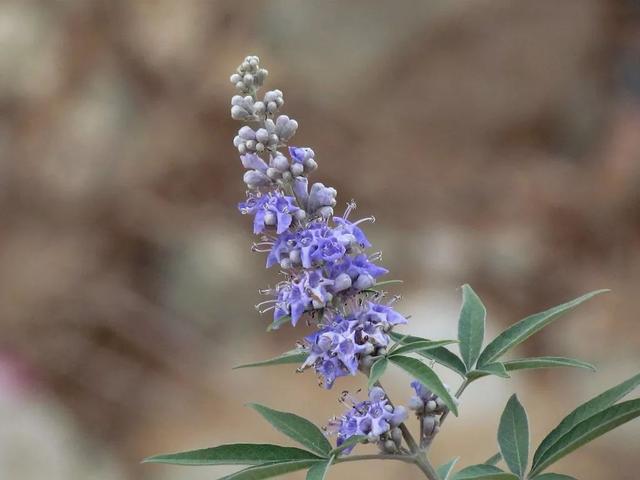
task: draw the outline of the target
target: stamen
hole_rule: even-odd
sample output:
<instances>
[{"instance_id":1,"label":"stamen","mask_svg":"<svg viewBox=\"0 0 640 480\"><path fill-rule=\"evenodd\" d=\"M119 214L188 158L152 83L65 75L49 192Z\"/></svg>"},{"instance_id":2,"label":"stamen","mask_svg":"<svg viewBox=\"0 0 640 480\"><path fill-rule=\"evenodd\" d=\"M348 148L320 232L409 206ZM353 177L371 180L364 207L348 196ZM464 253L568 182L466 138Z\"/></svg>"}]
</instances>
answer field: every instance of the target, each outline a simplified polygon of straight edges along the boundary
<instances>
[{"instance_id":1,"label":"stamen","mask_svg":"<svg viewBox=\"0 0 640 480\"><path fill-rule=\"evenodd\" d=\"M346 220L349 216L351 212L357 208L357 206L356 202L352 199L347 203L347 206L343 215L343 218Z\"/></svg>"},{"instance_id":2,"label":"stamen","mask_svg":"<svg viewBox=\"0 0 640 480\"><path fill-rule=\"evenodd\" d=\"M375 216L370 216L361 219L353 223L353 226L355 226L361 223L369 221L369 222L374 223L375 223L376 219Z\"/></svg>"}]
</instances>

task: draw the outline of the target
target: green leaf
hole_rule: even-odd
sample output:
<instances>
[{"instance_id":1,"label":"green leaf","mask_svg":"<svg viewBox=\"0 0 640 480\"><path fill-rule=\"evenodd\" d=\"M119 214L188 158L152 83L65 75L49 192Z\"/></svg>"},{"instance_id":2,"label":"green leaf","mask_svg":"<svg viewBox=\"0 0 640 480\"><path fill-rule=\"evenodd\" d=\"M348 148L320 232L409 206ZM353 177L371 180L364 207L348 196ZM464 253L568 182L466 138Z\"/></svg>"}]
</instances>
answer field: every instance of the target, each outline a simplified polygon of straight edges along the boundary
<instances>
[{"instance_id":1,"label":"green leaf","mask_svg":"<svg viewBox=\"0 0 640 480\"><path fill-rule=\"evenodd\" d=\"M502 456L499 452L485 460L484 464L487 465L491 465L493 466L500 462L501 459L502 461Z\"/></svg>"},{"instance_id":2,"label":"green leaf","mask_svg":"<svg viewBox=\"0 0 640 480\"><path fill-rule=\"evenodd\" d=\"M493 375L504 378L510 378L510 377L505 368L505 365L500 362L493 362L495 363L488 364L471 371L467 374L468 380L473 381L479 378L489 375Z\"/></svg>"},{"instance_id":3,"label":"green leaf","mask_svg":"<svg viewBox=\"0 0 640 480\"><path fill-rule=\"evenodd\" d=\"M498 441L501 453L510 470L520 478L524 478L528 462L529 437L528 422L526 412L514 393L507 403L500 420L498 431Z\"/></svg>"},{"instance_id":4,"label":"green leaf","mask_svg":"<svg viewBox=\"0 0 640 480\"><path fill-rule=\"evenodd\" d=\"M426 340L413 342L398 347L388 354L390 356L415 352L420 353L426 350L430 350L457 342L456 340L445 340L435 341Z\"/></svg>"},{"instance_id":5,"label":"green leaf","mask_svg":"<svg viewBox=\"0 0 640 480\"><path fill-rule=\"evenodd\" d=\"M242 443L223 445L215 447L153 456L145 459L142 463L163 463L179 465L254 465L266 463L303 460L320 460L320 458L312 453L298 448L280 446L269 444L250 444Z\"/></svg>"},{"instance_id":6,"label":"green leaf","mask_svg":"<svg viewBox=\"0 0 640 480\"><path fill-rule=\"evenodd\" d=\"M417 352L420 356L436 362L454 371L464 378L466 378L466 367L459 357L444 347L440 347L432 349ZM390 332L390 336L394 341L398 342L402 340L403 345L418 341L428 340L420 337L410 336L405 336L396 332Z\"/></svg>"},{"instance_id":7,"label":"green leaf","mask_svg":"<svg viewBox=\"0 0 640 480\"><path fill-rule=\"evenodd\" d=\"M309 352L299 349L295 349L282 353L280 356L265 360L236 366L232 369L238 369L256 367L290 364L302 364L307 359Z\"/></svg>"},{"instance_id":8,"label":"green leaf","mask_svg":"<svg viewBox=\"0 0 640 480\"><path fill-rule=\"evenodd\" d=\"M458 415L457 405L452 396L432 369L419 360L409 357L399 355L395 355L389 358L390 361L408 373L413 377L419 381L441 399L454 415Z\"/></svg>"},{"instance_id":9,"label":"green leaf","mask_svg":"<svg viewBox=\"0 0 640 480\"><path fill-rule=\"evenodd\" d=\"M448 480L451 473L455 465L458 461L460 457L456 457L448 462L440 466L436 470L437 474L440 480Z\"/></svg>"},{"instance_id":10,"label":"green leaf","mask_svg":"<svg viewBox=\"0 0 640 480\"><path fill-rule=\"evenodd\" d=\"M587 300L601 293L607 292L609 290L598 290L584 295L566 303L536 314L530 316L516 323L504 331L485 347L478 360L478 365L484 365L492 362L497 359L508 350L514 347L542 329L563 314L571 310Z\"/></svg>"},{"instance_id":11,"label":"green leaf","mask_svg":"<svg viewBox=\"0 0 640 480\"><path fill-rule=\"evenodd\" d=\"M368 437L364 435L353 435L346 440L338 447L337 447L330 452L330 455L336 456L346 449L359 443L364 442Z\"/></svg>"},{"instance_id":12,"label":"green leaf","mask_svg":"<svg viewBox=\"0 0 640 480\"><path fill-rule=\"evenodd\" d=\"M615 403L636 388L640 383L640 373L609 389L581 405L574 410L561 421L558 426L554 429L546 436L538 447L533 458L533 466L535 467L539 461L541 456L545 454L547 450L563 436L583 421L604 410Z\"/></svg>"},{"instance_id":13,"label":"green leaf","mask_svg":"<svg viewBox=\"0 0 640 480\"><path fill-rule=\"evenodd\" d=\"M542 474L532 478L531 480L576 480L575 478L568 475L553 473L546 473Z\"/></svg>"},{"instance_id":14,"label":"green leaf","mask_svg":"<svg viewBox=\"0 0 640 480\"><path fill-rule=\"evenodd\" d=\"M453 476L452 480L517 480L516 476L510 473L507 473L496 467L489 465L480 464L467 467L459 471Z\"/></svg>"},{"instance_id":15,"label":"green leaf","mask_svg":"<svg viewBox=\"0 0 640 480\"><path fill-rule=\"evenodd\" d=\"M531 471L531 475L534 476L565 456L598 437L623 424L639 416L640 416L640 399L634 399L614 405L596 414L580 423L557 440L538 460Z\"/></svg>"},{"instance_id":16,"label":"green leaf","mask_svg":"<svg viewBox=\"0 0 640 480\"><path fill-rule=\"evenodd\" d=\"M333 448L326 438L321 430L308 420L295 414L274 410L259 404L249 404L248 406L254 409L279 431L304 446L324 457L326 457Z\"/></svg>"},{"instance_id":17,"label":"green leaf","mask_svg":"<svg viewBox=\"0 0 640 480\"><path fill-rule=\"evenodd\" d=\"M332 457L327 460L316 464L311 467L307 473L306 480L325 480L326 475L328 471L334 460L334 457Z\"/></svg>"},{"instance_id":18,"label":"green leaf","mask_svg":"<svg viewBox=\"0 0 640 480\"><path fill-rule=\"evenodd\" d=\"M467 371L471 370L474 366L481 352L485 329L486 309L478 296L468 284L462 285L463 301L458 323L458 334L460 354L466 367Z\"/></svg>"},{"instance_id":19,"label":"green leaf","mask_svg":"<svg viewBox=\"0 0 640 480\"><path fill-rule=\"evenodd\" d=\"M292 472L305 469L322 462L322 460L302 460L289 462L267 464L250 467L235 473L223 477L218 480L261 480L278 476Z\"/></svg>"},{"instance_id":20,"label":"green leaf","mask_svg":"<svg viewBox=\"0 0 640 480\"><path fill-rule=\"evenodd\" d=\"M271 332L277 330L283 325L287 323L291 322L291 317L288 315L286 315L277 320L274 320L267 328L267 332Z\"/></svg>"},{"instance_id":21,"label":"green leaf","mask_svg":"<svg viewBox=\"0 0 640 480\"><path fill-rule=\"evenodd\" d=\"M507 371L513 371L527 369L551 368L562 367L572 367L588 369L594 372L597 370L593 365L586 362L571 358L554 356L545 356L543 357L522 358L504 362L504 365Z\"/></svg>"},{"instance_id":22,"label":"green leaf","mask_svg":"<svg viewBox=\"0 0 640 480\"><path fill-rule=\"evenodd\" d=\"M375 361L371 367L368 382L368 388L371 389L375 384L382 376L385 372L387 368L388 364L387 358L383 357Z\"/></svg>"}]
</instances>

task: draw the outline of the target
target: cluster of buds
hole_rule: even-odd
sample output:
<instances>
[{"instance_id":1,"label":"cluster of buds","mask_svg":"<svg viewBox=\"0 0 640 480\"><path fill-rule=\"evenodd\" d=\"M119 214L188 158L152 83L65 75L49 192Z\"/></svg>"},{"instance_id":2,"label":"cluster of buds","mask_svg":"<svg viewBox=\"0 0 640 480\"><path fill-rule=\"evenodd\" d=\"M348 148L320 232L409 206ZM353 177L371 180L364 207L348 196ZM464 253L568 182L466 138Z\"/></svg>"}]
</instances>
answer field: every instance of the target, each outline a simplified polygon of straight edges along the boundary
<instances>
[{"instance_id":1,"label":"cluster of buds","mask_svg":"<svg viewBox=\"0 0 640 480\"><path fill-rule=\"evenodd\" d=\"M449 411L442 399L426 388L423 384L416 380L410 383L416 394L409 399L408 407L415 412L418 419L421 423L421 427L422 437L420 441L423 445L429 443L440 430L440 417ZM449 390L449 387L445 385L445 389Z\"/></svg>"},{"instance_id":2,"label":"cluster of buds","mask_svg":"<svg viewBox=\"0 0 640 480\"><path fill-rule=\"evenodd\" d=\"M268 71L259 65L259 58L256 56L247 56L243 62L238 67L235 73L230 76L231 83L233 83L240 93L253 95L257 89L263 85L264 81L268 75Z\"/></svg>"},{"instance_id":3,"label":"cluster of buds","mask_svg":"<svg viewBox=\"0 0 640 480\"><path fill-rule=\"evenodd\" d=\"M273 117L284 104L283 93L279 90L267 91L261 101L256 99L250 95L243 96L241 95L235 95L231 101L231 115L233 119L247 121L258 121Z\"/></svg>"}]
</instances>

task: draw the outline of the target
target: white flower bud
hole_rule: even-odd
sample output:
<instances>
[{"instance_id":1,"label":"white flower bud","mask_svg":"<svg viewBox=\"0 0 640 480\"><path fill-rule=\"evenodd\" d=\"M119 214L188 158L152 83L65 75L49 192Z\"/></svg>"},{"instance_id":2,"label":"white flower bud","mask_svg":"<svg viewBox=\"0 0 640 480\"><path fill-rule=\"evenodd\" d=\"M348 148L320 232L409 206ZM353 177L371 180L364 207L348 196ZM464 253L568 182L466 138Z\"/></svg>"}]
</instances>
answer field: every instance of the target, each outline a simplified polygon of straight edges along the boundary
<instances>
[{"instance_id":1,"label":"white flower bud","mask_svg":"<svg viewBox=\"0 0 640 480\"><path fill-rule=\"evenodd\" d=\"M241 81L242 77L239 74L235 73L230 76L230 82L234 84L236 84Z\"/></svg>"},{"instance_id":2,"label":"white flower bud","mask_svg":"<svg viewBox=\"0 0 640 480\"><path fill-rule=\"evenodd\" d=\"M306 217L306 213L304 210L300 209L301 210L298 210L293 214L294 218L301 221L305 219Z\"/></svg>"},{"instance_id":3,"label":"white flower bud","mask_svg":"<svg viewBox=\"0 0 640 480\"><path fill-rule=\"evenodd\" d=\"M363 290L371 288L375 284L375 280L370 274L364 273L359 275L354 284L355 288L359 290Z\"/></svg>"},{"instance_id":4,"label":"white flower bud","mask_svg":"<svg viewBox=\"0 0 640 480\"><path fill-rule=\"evenodd\" d=\"M287 158L283 155L279 154L276 155L271 158L271 163L273 167L277 169L281 172L286 172L289 168L289 162Z\"/></svg>"},{"instance_id":5,"label":"white flower bud","mask_svg":"<svg viewBox=\"0 0 640 480\"><path fill-rule=\"evenodd\" d=\"M290 259L286 258L284 258L280 261L280 265L282 269L288 269L292 268L293 265Z\"/></svg>"},{"instance_id":6,"label":"white flower bud","mask_svg":"<svg viewBox=\"0 0 640 480\"><path fill-rule=\"evenodd\" d=\"M287 181L287 182L291 181L293 177L289 171L287 171L283 173L283 180Z\"/></svg>"},{"instance_id":7,"label":"white flower bud","mask_svg":"<svg viewBox=\"0 0 640 480\"><path fill-rule=\"evenodd\" d=\"M260 101L256 101L254 105L254 111L259 114L263 114L264 113L266 108L264 103Z\"/></svg>"},{"instance_id":8,"label":"white flower bud","mask_svg":"<svg viewBox=\"0 0 640 480\"><path fill-rule=\"evenodd\" d=\"M388 453L395 453L396 451L396 443L392 440L387 440L384 442L384 446L383 450Z\"/></svg>"},{"instance_id":9,"label":"white flower bud","mask_svg":"<svg viewBox=\"0 0 640 480\"><path fill-rule=\"evenodd\" d=\"M396 445L400 445L402 441L402 433L400 429L401 428L395 427L390 432L391 437L396 444Z\"/></svg>"},{"instance_id":10,"label":"white flower bud","mask_svg":"<svg viewBox=\"0 0 640 480\"><path fill-rule=\"evenodd\" d=\"M242 91L245 90L246 86L242 81L238 81L240 82L237 82L235 86L236 86L237 89Z\"/></svg>"},{"instance_id":11,"label":"white flower bud","mask_svg":"<svg viewBox=\"0 0 640 480\"><path fill-rule=\"evenodd\" d=\"M311 172L317 169L317 162L312 158L308 158L304 160L303 164L306 172Z\"/></svg>"},{"instance_id":12,"label":"white flower bud","mask_svg":"<svg viewBox=\"0 0 640 480\"><path fill-rule=\"evenodd\" d=\"M290 260L296 265L301 263L301 253L299 249L295 249L290 252L289 255Z\"/></svg>"},{"instance_id":13,"label":"white flower bud","mask_svg":"<svg viewBox=\"0 0 640 480\"><path fill-rule=\"evenodd\" d=\"M426 411L430 412L435 411L437 407L437 403L435 401L431 400L430 400L426 403L425 407Z\"/></svg>"},{"instance_id":14,"label":"white flower bud","mask_svg":"<svg viewBox=\"0 0 640 480\"><path fill-rule=\"evenodd\" d=\"M255 136L258 141L262 143L267 143L269 140L269 134L266 129L262 128L260 128L255 132Z\"/></svg>"},{"instance_id":15,"label":"white flower bud","mask_svg":"<svg viewBox=\"0 0 640 480\"><path fill-rule=\"evenodd\" d=\"M264 223L267 225L272 225L270 226L276 225L277 221L277 217L275 213L273 212L269 211L265 213L264 218Z\"/></svg>"},{"instance_id":16,"label":"white flower bud","mask_svg":"<svg viewBox=\"0 0 640 480\"><path fill-rule=\"evenodd\" d=\"M276 112L278 108L276 103L275 101L271 101L267 103L267 112L271 114L275 113Z\"/></svg>"},{"instance_id":17,"label":"white flower bud","mask_svg":"<svg viewBox=\"0 0 640 480\"><path fill-rule=\"evenodd\" d=\"M291 171L292 175L297 176L299 176L303 174L304 172L304 168L301 164L297 163L294 163L291 167Z\"/></svg>"},{"instance_id":18,"label":"white flower bud","mask_svg":"<svg viewBox=\"0 0 640 480\"><path fill-rule=\"evenodd\" d=\"M350 276L346 273L341 273L335 278L333 287L333 291L338 292L343 291L351 287L352 283Z\"/></svg>"},{"instance_id":19,"label":"white flower bud","mask_svg":"<svg viewBox=\"0 0 640 480\"><path fill-rule=\"evenodd\" d=\"M412 397L411 397L408 403L408 406L411 410L418 411L422 410L424 407L424 403L420 397L414 396Z\"/></svg>"}]
</instances>

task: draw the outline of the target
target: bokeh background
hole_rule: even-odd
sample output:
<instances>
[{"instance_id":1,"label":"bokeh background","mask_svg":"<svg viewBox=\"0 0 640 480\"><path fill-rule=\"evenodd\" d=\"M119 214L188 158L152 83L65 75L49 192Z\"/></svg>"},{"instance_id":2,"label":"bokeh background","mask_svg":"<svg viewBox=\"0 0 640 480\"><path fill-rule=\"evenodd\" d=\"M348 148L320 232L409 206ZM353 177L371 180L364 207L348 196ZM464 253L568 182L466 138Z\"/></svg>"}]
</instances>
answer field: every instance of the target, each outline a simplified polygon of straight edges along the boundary
<instances>
[{"instance_id":1,"label":"bokeh background","mask_svg":"<svg viewBox=\"0 0 640 480\"><path fill-rule=\"evenodd\" d=\"M358 390L362 379L346 379L330 392L319 389L312 373L296 375L293 368L230 371L237 363L270 357L292 347L305 328L264 333L269 319L256 314L257 289L273 281L260 256L250 253L250 224L234 208L244 193L239 162L231 140L238 125L229 118L230 74L246 54L258 54L271 73L267 86L285 91L285 111L301 123L295 143L314 147L321 167L314 178L338 187L341 205L357 198L359 215L378 217L367 230L395 278L403 279L401 311L412 316L412 331L440 339L454 336L462 283L470 282L488 306L490 335L524 316L599 287L613 289L542 332L518 350L518 356L566 354L597 363L598 373L558 370L514 374L511 381L489 378L468 389L459 421L452 419L432 450L436 462L461 454L463 464L478 463L495 452L496 421L507 398L517 388L530 416L536 441L577 403L637 372L640 364L640 2L603 0L431 0L321 2L205 0L2 0L0 8L0 478L24 480L206 479L232 470L138 464L147 455L235 441L286 441L242 405L253 400L303 414L320 424L342 410L337 401L340 389ZM611 433L560 463L557 469L582 479L638 479L640 427L637 421ZM420 478L411 467L391 462L336 466L329 478ZM399 402L409 399L408 379L399 372L386 383Z\"/></svg>"}]
</instances>

